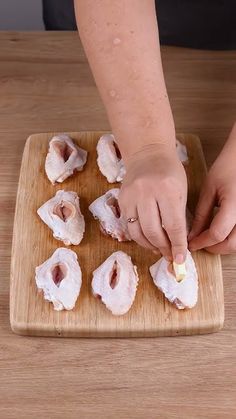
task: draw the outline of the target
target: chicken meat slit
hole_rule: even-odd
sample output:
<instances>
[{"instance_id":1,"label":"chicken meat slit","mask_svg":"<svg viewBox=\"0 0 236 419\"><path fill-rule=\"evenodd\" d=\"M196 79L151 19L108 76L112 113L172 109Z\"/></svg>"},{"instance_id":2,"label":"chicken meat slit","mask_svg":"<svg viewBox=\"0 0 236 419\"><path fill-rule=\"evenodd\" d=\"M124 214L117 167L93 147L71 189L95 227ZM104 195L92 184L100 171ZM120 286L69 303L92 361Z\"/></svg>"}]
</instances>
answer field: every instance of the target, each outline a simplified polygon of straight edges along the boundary
<instances>
[{"instance_id":1,"label":"chicken meat slit","mask_svg":"<svg viewBox=\"0 0 236 419\"><path fill-rule=\"evenodd\" d=\"M52 278L56 286L59 287L61 282L66 276L67 271L66 266L62 263L58 263L60 264L56 264L52 269Z\"/></svg>"},{"instance_id":2,"label":"chicken meat slit","mask_svg":"<svg viewBox=\"0 0 236 419\"><path fill-rule=\"evenodd\" d=\"M74 212L74 208L69 202L63 201L62 202L56 205L53 209L53 214L57 215L59 218L65 222L71 217Z\"/></svg>"},{"instance_id":3,"label":"chicken meat slit","mask_svg":"<svg viewBox=\"0 0 236 419\"><path fill-rule=\"evenodd\" d=\"M113 145L116 155L117 159L120 160L121 160L122 157L119 149L118 146L115 141L113 141Z\"/></svg>"},{"instance_id":4,"label":"chicken meat slit","mask_svg":"<svg viewBox=\"0 0 236 419\"><path fill-rule=\"evenodd\" d=\"M71 155L73 151L73 150L66 142L62 142L54 141L54 148L55 150L58 154L64 161L65 163L68 160Z\"/></svg>"},{"instance_id":5,"label":"chicken meat slit","mask_svg":"<svg viewBox=\"0 0 236 419\"><path fill-rule=\"evenodd\" d=\"M107 204L111 209L116 218L120 218L121 216L120 208L118 202L118 200L114 197L113 196L107 199Z\"/></svg>"},{"instance_id":6,"label":"chicken meat slit","mask_svg":"<svg viewBox=\"0 0 236 419\"><path fill-rule=\"evenodd\" d=\"M115 261L113 265L112 270L110 276L110 286L113 290L115 288L118 283L118 268L117 261Z\"/></svg>"}]
</instances>

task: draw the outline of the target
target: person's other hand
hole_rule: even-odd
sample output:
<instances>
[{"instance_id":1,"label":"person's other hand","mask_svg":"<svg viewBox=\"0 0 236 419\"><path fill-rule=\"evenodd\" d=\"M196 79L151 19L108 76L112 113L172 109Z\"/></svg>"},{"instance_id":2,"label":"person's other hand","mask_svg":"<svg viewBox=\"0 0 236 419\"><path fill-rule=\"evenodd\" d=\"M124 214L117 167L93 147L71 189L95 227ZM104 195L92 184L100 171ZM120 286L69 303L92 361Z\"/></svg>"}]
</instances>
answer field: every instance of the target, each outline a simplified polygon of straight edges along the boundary
<instances>
[{"instance_id":1,"label":"person's other hand","mask_svg":"<svg viewBox=\"0 0 236 419\"><path fill-rule=\"evenodd\" d=\"M125 218L138 218L138 220L132 223L128 223L128 228L132 239L142 246L154 250L159 249L162 254L169 260L174 260L178 263L182 263L185 259L187 247L186 216L185 218L187 194L187 181L185 171L177 156L175 149L168 150L161 146L153 144L132 155L125 163L127 172L123 183L121 189L119 200L121 211Z\"/></svg>"},{"instance_id":2,"label":"person's other hand","mask_svg":"<svg viewBox=\"0 0 236 419\"><path fill-rule=\"evenodd\" d=\"M189 241L189 249L193 251L204 248L212 253L216 253L227 254L236 252L236 123L223 150L213 165L208 174L200 195L191 232L188 237ZM215 216L212 218L214 207L218 207Z\"/></svg>"}]
</instances>

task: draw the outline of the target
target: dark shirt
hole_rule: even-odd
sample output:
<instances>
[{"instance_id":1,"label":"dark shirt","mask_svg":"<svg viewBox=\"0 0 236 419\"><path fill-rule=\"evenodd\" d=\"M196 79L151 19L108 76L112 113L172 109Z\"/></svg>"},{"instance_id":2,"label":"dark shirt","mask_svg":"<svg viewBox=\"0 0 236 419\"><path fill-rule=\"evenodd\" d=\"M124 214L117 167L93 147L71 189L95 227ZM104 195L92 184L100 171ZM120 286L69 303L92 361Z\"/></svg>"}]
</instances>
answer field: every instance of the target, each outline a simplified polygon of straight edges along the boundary
<instances>
[{"instance_id":1,"label":"dark shirt","mask_svg":"<svg viewBox=\"0 0 236 419\"><path fill-rule=\"evenodd\" d=\"M236 0L156 0L156 5L158 16L158 20L161 43L168 45L174 45L205 49L236 49Z\"/></svg>"},{"instance_id":2,"label":"dark shirt","mask_svg":"<svg viewBox=\"0 0 236 419\"><path fill-rule=\"evenodd\" d=\"M161 43L167 45L173 45L196 48L207 49L236 49L236 0L156 0L156 5ZM43 0L43 13L45 26L47 30L77 30L74 11L73 0Z\"/></svg>"}]
</instances>

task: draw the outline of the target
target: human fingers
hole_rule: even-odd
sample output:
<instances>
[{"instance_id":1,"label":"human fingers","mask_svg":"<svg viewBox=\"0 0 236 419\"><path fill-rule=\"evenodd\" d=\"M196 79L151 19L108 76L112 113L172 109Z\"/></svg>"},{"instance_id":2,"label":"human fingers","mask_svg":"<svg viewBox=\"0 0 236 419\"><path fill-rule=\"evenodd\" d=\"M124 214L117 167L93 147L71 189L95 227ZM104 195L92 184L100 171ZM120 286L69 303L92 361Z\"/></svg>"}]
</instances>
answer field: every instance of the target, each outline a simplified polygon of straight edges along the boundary
<instances>
[{"instance_id":1,"label":"human fingers","mask_svg":"<svg viewBox=\"0 0 236 419\"><path fill-rule=\"evenodd\" d=\"M124 199L124 197L123 196L121 200L119 196L119 204L121 211L122 216L127 220L132 218L136 221L132 222L128 222L128 230L132 240L136 241L140 246L156 251L156 247L151 244L144 235L140 226L139 218L137 208L135 205L130 205L130 199Z\"/></svg>"},{"instance_id":2,"label":"human fingers","mask_svg":"<svg viewBox=\"0 0 236 419\"><path fill-rule=\"evenodd\" d=\"M227 254L231 254L236 253L236 227L234 227L234 228L228 237L222 242L212 246L206 248L207 251L214 254L223 254L221 255Z\"/></svg>"},{"instance_id":3,"label":"human fingers","mask_svg":"<svg viewBox=\"0 0 236 419\"><path fill-rule=\"evenodd\" d=\"M130 235L132 239L133 240L141 246L145 248L147 248L154 251L157 251L157 248L151 243L148 240L143 233L138 217L138 214L137 216L133 218L137 218L136 222L128 223L128 230Z\"/></svg>"},{"instance_id":4,"label":"human fingers","mask_svg":"<svg viewBox=\"0 0 236 419\"><path fill-rule=\"evenodd\" d=\"M207 183L205 183L205 185L202 190L199 199L196 209L194 218L191 231L190 232L188 236L188 240L190 241L201 233L209 224L209 223L212 213L214 207L215 197L215 193L212 187Z\"/></svg>"},{"instance_id":5,"label":"human fingers","mask_svg":"<svg viewBox=\"0 0 236 419\"><path fill-rule=\"evenodd\" d=\"M212 221L210 227L192 240L189 244L190 250L194 251L196 250L213 246L222 242L227 238L233 229L236 223L236 211L235 207L234 200L230 201L224 201L219 208L219 209Z\"/></svg>"},{"instance_id":6,"label":"human fingers","mask_svg":"<svg viewBox=\"0 0 236 419\"><path fill-rule=\"evenodd\" d=\"M156 248L158 248L163 256L170 260L172 259L172 256L170 242L163 228L157 203L154 198L146 203L142 201L138 203L137 210L138 208L138 214L141 228L144 235L151 244Z\"/></svg>"},{"instance_id":7,"label":"human fingers","mask_svg":"<svg viewBox=\"0 0 236 419\"><path fill-rule=\"evenodd\" d=\"M162 197L158 201L160 211L160 215L166 232L170 240L171 244L172 255L175 262L180 264L184 262L186 256L187 246L186 216L185 215L186 198L177 194L168 199L168 194L163 194Z\"/></svg>"},{"instance_id":8,"label":"human fingers","mask_svg":"<svg viewBox=\"0 0 236 419\"><path fill-rule=\"evenodd\" d=\"M157 248L147 240L143 233L140 225L136 202L137 200L137 195L135 195L133 190L124 186L123 184L120 191L118 198L119 206L121 210L122 216L127 220L130 218L138 219L133 222L128 222L128 230L132 240L136 241L140 246L150 249L157 252Z\"/></svg>"}]
</instances>

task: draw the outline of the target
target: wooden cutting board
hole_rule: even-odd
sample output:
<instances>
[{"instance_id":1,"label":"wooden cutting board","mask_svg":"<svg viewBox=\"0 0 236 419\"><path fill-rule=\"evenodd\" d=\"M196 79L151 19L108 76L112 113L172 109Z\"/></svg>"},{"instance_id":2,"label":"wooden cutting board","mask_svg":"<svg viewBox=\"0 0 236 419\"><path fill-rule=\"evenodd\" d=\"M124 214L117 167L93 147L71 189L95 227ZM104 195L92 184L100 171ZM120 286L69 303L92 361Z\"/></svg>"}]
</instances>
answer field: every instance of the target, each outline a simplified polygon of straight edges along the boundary
<instances>
[{"instance_id":1,"label":"wooden cutting board","mask_svg":"<svg viewBox=\"0 0 236 419\"><path fill-rule=\"evenodd\" d=\"M23 156L18 191L15 216L12 251L10 303L10 318L12 330L16 333L23 335L66 337L129 337L189 335L215 332L222 327L224 319L224 305L221 262L219 256L211 255L203 251L193 253L199 276L199 297L197 305L192 310L179 310L169 303L152 282L148 269L158 258L151 252L144 250L133 242L120 243L100 233L98 222L94 220L88 209L89 203L115 185L109 184L99 171L96 162L96 143L102 132L83 132L70 134L77 144L89 152L88 161L83 171L66 180L63 184L52 186L46 176L44 169L44 163L48 148L48 142L55 133L33 135L27 140ZM39 218L35 211L60 189L76 191L81 199L81 208L86 220L86 230L84 238L80 245L70 247L77 253L82 270L82 288L74 310L57 312L53 310L52 304L44 300L43 295L38 293L35 282L35 268L52 255L56 248L62 247L63 243L54 239L51 231ZM119 249L128 253L132 258L133 263L137 265L140 279L135 301L129 312L125 315L117 317L113 316L100 301L94 298L91 292L92 273L110 254ZM200 186L207 171L199 139L192 135L179 135L178 138L187 146L189 163L186 168L189 186L189 209L194 212Z\"/></svg>"}]
</instances>

